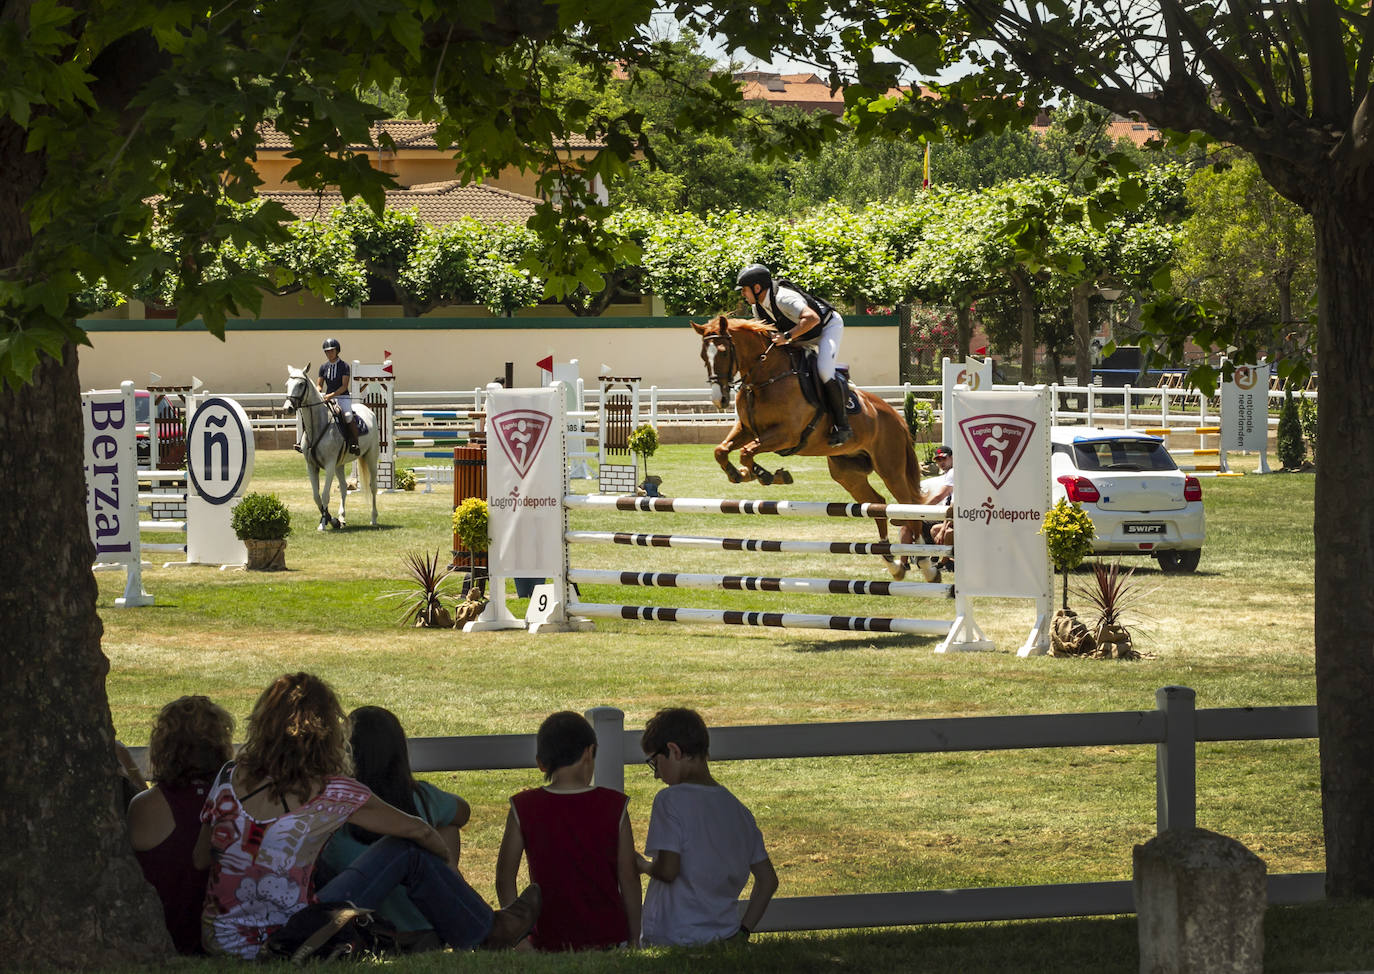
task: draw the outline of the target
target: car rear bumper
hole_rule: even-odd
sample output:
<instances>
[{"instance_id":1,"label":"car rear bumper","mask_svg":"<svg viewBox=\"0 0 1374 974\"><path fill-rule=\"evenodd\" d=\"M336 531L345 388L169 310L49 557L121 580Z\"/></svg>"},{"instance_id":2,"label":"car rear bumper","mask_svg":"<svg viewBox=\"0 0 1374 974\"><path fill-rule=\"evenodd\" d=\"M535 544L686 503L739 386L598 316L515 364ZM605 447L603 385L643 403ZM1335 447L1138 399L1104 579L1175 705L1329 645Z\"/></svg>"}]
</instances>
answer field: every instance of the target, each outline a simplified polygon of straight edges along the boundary
<instances>
[{"instance_id":1,"label":"car rear bumper","mask_svg":"<svg viewBox=\"0 0 1374 974\"><path fill-rule=\"evenodd\" d=\"M1199 502L1186 510L1153 513L1101 511L1092 507L1085 507L1093 521L1096 534L1093 544L1095 553L1136 554L1147 555L1160 550L1185 550L1202 548L1205 541L1205 518Z\"/></svg>"}]
</instances>

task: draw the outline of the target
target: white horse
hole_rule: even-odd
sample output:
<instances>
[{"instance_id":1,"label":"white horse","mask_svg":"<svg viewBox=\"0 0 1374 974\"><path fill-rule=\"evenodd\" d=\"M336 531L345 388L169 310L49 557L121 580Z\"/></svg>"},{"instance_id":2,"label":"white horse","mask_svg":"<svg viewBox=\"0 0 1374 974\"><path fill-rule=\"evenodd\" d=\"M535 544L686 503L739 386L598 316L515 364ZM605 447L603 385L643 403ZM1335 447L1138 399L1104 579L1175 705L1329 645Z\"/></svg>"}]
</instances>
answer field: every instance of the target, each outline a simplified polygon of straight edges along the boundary
<instances>
[{"instance_id":1,"label":"white horse","mask_svg":"<svg viewBox=\"0 0 1374 974\"><path fill-rule=\"evenodd\" d=\"M346 441L316 385L309 377L309 364L302 370L288 364L287 397L282 407L289 413L298 413L303 433L302 451L305 457L315 502L322 515L317 530L322 531L328 523L338 530L346 525L347 476L346 465L354 456L348 453ZM371 496L371 526L377 526L377 468L379 452L379 437L374 414L368 407L355 402L351 409L359 422L367 427L366 433L359 436L360 490L364 479ZM328 509L330 490L336 475L341 487L338 519L331 518ZM320 469L326 471L323 492L320 487Z\"/></svg>"}]
</instances>

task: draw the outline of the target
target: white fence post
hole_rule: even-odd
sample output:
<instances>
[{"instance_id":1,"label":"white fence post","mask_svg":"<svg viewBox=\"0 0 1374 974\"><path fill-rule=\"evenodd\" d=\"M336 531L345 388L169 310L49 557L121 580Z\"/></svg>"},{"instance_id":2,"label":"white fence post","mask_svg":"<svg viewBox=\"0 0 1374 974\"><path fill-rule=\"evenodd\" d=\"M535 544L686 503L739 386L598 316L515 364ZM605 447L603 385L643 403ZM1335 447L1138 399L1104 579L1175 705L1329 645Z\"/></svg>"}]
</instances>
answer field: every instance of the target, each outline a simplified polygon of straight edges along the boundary
<instances>
[{"instance_id":1,"label":"white fence post","mask_svg":"<svg viewBox=\"0 0 1374 974\"><path fill-rule=\"evenodd\" d=\"M1156 691L1156 702L1165 719L1165 739L1156 747L1157 829L1161 834L1171 829L1192 829L1196 823L1196 747L1195 692L1191 688L1180 686L1166 686Z\"/></svg>"},{"instance_id":2,"label":"white fence post","mask_svg":"<svg viewBox=\"0 0 1374 974\"><path fill-rule=\"evenodd\" d=\"M624 728L624 711L608 706L599 706L588 709L584 715L593 726L597 739L597 750L593 784L623 792L625 779Z\"/></svg>"}]
</instances>

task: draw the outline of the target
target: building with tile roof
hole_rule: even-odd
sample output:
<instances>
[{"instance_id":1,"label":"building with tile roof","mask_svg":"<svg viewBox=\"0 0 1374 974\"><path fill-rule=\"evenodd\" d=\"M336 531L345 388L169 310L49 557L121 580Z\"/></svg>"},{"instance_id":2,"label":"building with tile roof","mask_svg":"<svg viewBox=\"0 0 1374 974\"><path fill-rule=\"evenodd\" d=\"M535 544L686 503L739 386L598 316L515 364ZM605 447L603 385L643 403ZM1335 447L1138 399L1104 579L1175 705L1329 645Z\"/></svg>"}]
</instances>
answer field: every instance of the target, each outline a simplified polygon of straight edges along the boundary
<instances>
[{"instance_id":1,"label":"building with tile roof","mask_svg":"<svg viewBox=\"0 0 1374 974\"><path fill-rule=\"evenodd\" d=\"M524 224L534 212L538 199L483 184L465 184L455 179L442 182L416 185L386 192L386 208L393 210L414 209L423 222L436 226L454 222L468 215L486 224ZM340 191L268 190L259 192L259 196L282 203L298 220L323 220L345 201Z\"/></svg>"},{"instance_id":2,"label":"building with tile roof","mask_svg":"<svg viewBox=\"0 0 1374 974\"><path fill-rule=\"evenodd\" d=\"M372 125L369 142L349 145L349 150L366 156L374 167L392 175L403 190L416 190L423 187L432 195L434 185L456 183L453 150L440 148L434 137L436 124L412 120L392 119ZM263 182L260 194L301 193L300 188L287 179L287 174L296 162L287 156L291 147L287 137L269 126L260 127L255 168ZM537 174L511 168L486 178L479 186L528 199L537 199ZM482 208L471 215L487 220L483 214L497 212L505 205L486 193L454 194L449 190L448 202L470 202ZM603 143L578 136L571 139L561 151L574 163L593 155L605 147ZM388 206L409 204L393 203L393 194L388 193ZM597 179L596 185L604 201L605 191ZM390 137L392 145L383 145L383 134ZM322 211L327 213L334 207L328 206Z\"/></svg>"},{"instance_id":3,"label":"building with tile roof","mask_svg":"<svg viewBox=\"0 0 1374 974\"><path fill-rule=\"evenodd\" d=\"M763 101L778 107L791 107L810 113L824 111L841 116L846 108L842 89L832 92L828 83L815 73L803 73L787 74L755 70L734 73L734 79L741 83L744 99ZM888 94L904 93L910 88L893 88ZM931 96L931 91L922 88L922 96Z\"/></svg>"}]
</instances>

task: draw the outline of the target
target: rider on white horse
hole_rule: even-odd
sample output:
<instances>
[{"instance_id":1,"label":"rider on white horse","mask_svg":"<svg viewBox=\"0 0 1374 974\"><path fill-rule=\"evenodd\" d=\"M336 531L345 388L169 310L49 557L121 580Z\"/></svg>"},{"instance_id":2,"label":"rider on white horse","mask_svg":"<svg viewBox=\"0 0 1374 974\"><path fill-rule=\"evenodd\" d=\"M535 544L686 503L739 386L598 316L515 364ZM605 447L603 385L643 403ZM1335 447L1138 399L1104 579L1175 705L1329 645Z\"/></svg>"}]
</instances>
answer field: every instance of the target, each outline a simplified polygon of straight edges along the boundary
<instances>
[{"instance_id":1,"label":"rider on white horse","mask_svg":"<svg viewBox=\"0 0 1374 974\"><path fill-rule=\"evenodd\" d=\"M328 360L320 365L316 384L325 402L335 401L343 420L341 426L347 442L348 453L359 455L359 435L352 409L350 390L351 369L347 362L340 357L341 345L337 338L329 337L323 343L323 349Z\"/></svg>"}]
</instances>

